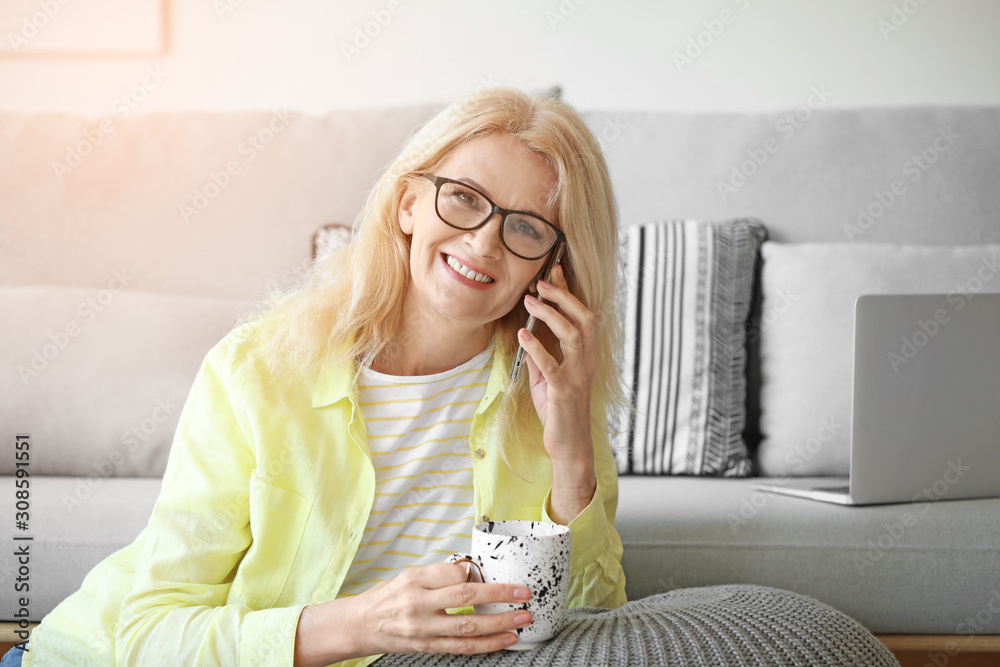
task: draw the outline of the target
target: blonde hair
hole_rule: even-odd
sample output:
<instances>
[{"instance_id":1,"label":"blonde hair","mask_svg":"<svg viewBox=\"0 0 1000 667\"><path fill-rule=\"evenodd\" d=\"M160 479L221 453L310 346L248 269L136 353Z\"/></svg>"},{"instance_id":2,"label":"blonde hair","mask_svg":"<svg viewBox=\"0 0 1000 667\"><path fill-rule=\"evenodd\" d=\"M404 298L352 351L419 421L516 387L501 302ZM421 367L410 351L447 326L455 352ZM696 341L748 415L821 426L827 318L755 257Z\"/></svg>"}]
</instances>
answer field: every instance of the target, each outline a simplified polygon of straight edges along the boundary
<instances>
[{"instance_id":1,"label":"blonde hair","mask_svg":"<svg viewBox=\"0 0 1000 667\"><path fill-rule=\"evenodd\" d=\"M497 87L480 90L442 110L411 137L374 186L355 225L355 240L313 268L308 285L285 295L273 295L267 310L258 314L266 340L267 360L273 372L291 368L317 370L331 354L340 361L355 361L358 374L381 354L391 354L407 341L393 340L400 326L403 301L410 278L409 238L401 231L396 213L409 178L432 172L461 145L476 138L497 134L509 136L548 161L557 176L551 199L556 223L567 237L567 251L561 264L570 290L594 314L596 324L593 399L609 407L612 419L627 405L617 372L623 340L617 284L619 279L617 210L608 170L599 145L580 117L566 103L547 97L533 97L516 88ZM500 407L500 433L511 434L501 448L505 462L514 450L510 443L531 442L529 434L539 428L526 377L506 391ZM511 360L518 347L516 335L529 316L520 300L517 306L495 324L493 342ZM558 339L542 325L535 334L560 362Z\"/></svg>"}]
</instances>

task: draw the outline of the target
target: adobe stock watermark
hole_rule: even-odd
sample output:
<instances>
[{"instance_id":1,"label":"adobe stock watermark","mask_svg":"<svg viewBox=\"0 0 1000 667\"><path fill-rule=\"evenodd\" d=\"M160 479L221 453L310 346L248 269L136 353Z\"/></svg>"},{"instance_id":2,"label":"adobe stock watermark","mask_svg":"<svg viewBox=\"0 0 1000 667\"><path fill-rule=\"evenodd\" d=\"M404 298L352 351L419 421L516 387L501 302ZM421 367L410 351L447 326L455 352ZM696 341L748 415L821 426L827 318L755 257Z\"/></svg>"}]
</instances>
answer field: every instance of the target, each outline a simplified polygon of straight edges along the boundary
<instances>
[{"instance_id":1,"label":"adobe stock watermark","mask_svg":"<svg viewBox=\"0 0 1000 667\"><path fill-rule=\"evenodd\" d=\"M423 339L431 329L432 319L426 312L415 315L410 321L406 329L398 332L389 343L385 346L384 351L390 360L396 358L403 350L412 346L416 340ZM449 297L461 288L457 286L442 287L443 296Z\"/></svg>"},{"instance_id":2,"label":"adobe stock watermark","mask_svg":"<svg viewBox=\"0 0 1000 667\"><path fill-rule=\"evenodd\" d=\"M20 30L16 32L8 32L8 41L12 51L18 52L39 34L49 25L50 21L58 15L63 7L69 4L71 0L35 0L40 11L35 11L29 16L22 16Z\"/></svg>"},{"instance_id":3,"label":"adobe stock watermark","mask_svg":"<svg viewBox=\"0 0 1000 667\"><path fill-rule=\"evenodd\" d=\"M876 22L876 26L882 36L884 41L888 41L893 34L900 31L909 21L909 20L919 12L928 0L904 0L900 3L894 3L888 18L881 18Z\"/></svg>"},{"instance_id":4,"label":"adobe stock watermark","mask_svg":"<svg viewBox=\"0 0 1000 667\"><path fill-rule=\"evenodd\" d=\"M578 7L584 4L588 0L561 0L555 10L547 9L545 13L545 17L549 25L551 31L555 32L561 24L565 23L577 10Z\"/></svg>"},{"instance_id":5,"label":"adobe stock watermark","mask_svg":"<svg viewBox=\"0 0 1000 667\"><path fill-rule=\"evenodd\" d=\"M690 66L715 44L716 40L725 32L726 28L736 22L738 14L731 9L725 7L716 17L702 21L703 29L694 34L687 37L685 48L681 51L674 51L673 58L679 73L683 74L686 68ZM750 5L750 0L731 0L741 12L746 10Z\"/></svg>"},{"instance_id":6,"label":"adobe stock watermark","mask_svg":"<svg viewBox=\"0 0 1000 667\"><path fill-rule=\"evenodd\" d=\"M618 140L629 126L629 125L622 120L620 116L616 116L612 119L609 119L598 129L593 132L602 151L606 153L608 146Z\"/></svg>"},{"instance_id":7,"label":"adobe stock watermark","mask_svg":"<svg viewBox=\"0 0 1000 667\"><path fill-rule=\"evenodd\" d=\"M907 191L907 183L901 178L893 180L885 190L877 189L873 192L873 200L857 209L857 217L854 224L844 223L843 228L848 241L853 242L859 237L864 235ZM961 136L950 127L937 127L937 135L920 153L915 153L901 165L901 172L912 183L917 182L938 160L942 155L948 151Z\"/></svg>"},{"instance_id":8,"label":"adobe stock watermark","mask_svg":"<svg viewBox=\"0 0 1000 667\"><path fill-rule=\"evenodd\" d=\"M900 369L914 359L943 329L951 320L952 313L958 311L977 294L1000 272L1000 258L996 255L990 257L983 257L975 274L949 292L945 299L953 307L952 311L942 308L936 310L932 316L925 320L918 320L912 334L901 336L899 349L887 352L888 361L894 373L898 373Z\"/></svg>"},{"instance_id":9,"label":"adobe stock watermark","mask_svg":"<svg viewBox=\"0 0 1000 667\"><path fill-rule=\"evenodd\" d=\"M308 284L314 264L311 258L303 258L284 271L273 274L265 284L263 289L246 299L247 309L239 315L240 319L245 315L265 312L277 303L286 295ZM322 282L322 278L317 278L318 282Z\"/></svg>"},{"instance_id":10,"label":"adobe stock watermark","mask_svg":"<svg viewBox=\"0 0 1000 667\"><path fill-rule=\"evenodd\" d=\"M116 448L99 461L90 463L96 474L91 474L79 479L72 494L64 492L61 497L64 508L70 513L90 498L94 491L102 485L105 479L113 475L117 467L123 463L129 454L133 453L152 435L181 407L169 398L157 398L149 415L133 425L121 434L120 442L124 450Z\"/></svg>"},{"instance_id":11,"label":"adobe stock watermark","mask_svg":"<svg viewBox=\"0 0 1000 667\"><path fill-rule=\"evenodd\" d=\"M959 311L969 301L984 290L988 283L1000 273L1000 256L995 254L991 257L982 257L980 263L974 274L968 277L964 282L957 285L946 295L946 301L953 306L954 311Z\"/></svg>"},{"instance_id":12,"label":"adobe stock watermark","mask_svg":"<svg viewBox=\"0 0 1000 667\"><path fill-rule=\"evenodd\" d=\"M238 521L242 525L245 521L250 509L249 485L247 491L223 503L206 507L203 515L188 515L186 528L194 541L202 545L211 545L217 542L220 535L234 529ZM269 457L266 463L259 461L255 474L263 480L278 478L291 466L311 464L305 456L306 446L303 442L286 442L280 453Z\"/></svg>"},{"instance_id":13,"label":"adobe stock watermark","mask_svg":"<svg viewBox=\"0 0 1000 667\"><path fill-rule=\"evenodd\" d=\"M399 166L401 171L411 170L424 159L426 151L436 145L440 136L447 128L445 124L439 123L434 126L426 124L419 129L415 138L412 152L408 151L413 157ZM470 96L483 90L498 86L499 82L491 75L480 75L477 79L477 84ZM467 108L472 106L475 102L467 96L456 102L451 112L451 116L462 116Z\"/></svg>"},{"instance_id":14,"label":"adobe stock watermark","mask_svg":"<svg viewBox=\"0 0 1000 667\"><path fill-rule=\"evenodd\" d=\"M274 112L266 125L253 134L249 135L237 146L237 153L243 160L229 159L219 171L209 170L207 181L193 189L192 197L189 202L183 202L178 205L178 211L182 220L187 223L202 213L232 183L233 179L241 173L244 166L251 163L297 118L296 114L283 109Z\"/></svg>"},{"instance_id":15,"label":"adobe stock watermark","mask_svg":"<svg viewBox=\"0 0 1000 667\"><path fill-rule=\"evenodd\" d=\"M854 554L853 563L859 575L864 576L867 570L883 559L887 553L895 547L905 535L907 531L917 525L921 516L929 510L930 504L943 498L951 487L959 483L964 476L971 468L962 464L960 459L947 461L947 467L942 476L913 497L914 502L923 501L911 511L903 511L896 521L882 523L883 531L875 540L867 539L866 544L869 548L862 554Z\"/></svg>"},{"instance_id":16,"label":"adobe stock watermark","mask_svg":"<svg viewBox=\"0 0 1000 667\"><path fill-rule=\"evenodd\" d=\"M799 299L798 295L794 294L792 290L787 288L778 289L774 298L765 303L760 316L750 318L747 327L747 342L752 343L758 342L765 331L784 314L788 312Z\"/></svg>"},{"instance_id":17,"label":"adobe stock watermark","mask_svg":"<svg viewBox=\"0 0 1000 667\"><path fill-rule=\"evenodd\" d=\"M269 290L281 291L298 288L304 284L308 278L312 267L312 259L304 259L297 262L287 269L280 273L276 274L270 278L267 284Z\"/></svg>"},{"instance_id":18,"label":"adobe stock watermark","mask_svg":"<svg viewBox=\"0 0 1000 667\"><path fill-rule=\"evenodd\" d=\"M760 171L773 155L777 154L785 143L804 127L813 116L814 111L824 106L834 95L823 83L818 86L810 86L810 92L805 103L779 117L773 124L774 133L763 141L760 146L745 150L746 158L737 164L732 165L727 180L716 180L716 188L723 202L745 185Z\"/></svg>"},{"instance_id":19,"label":"adobe stock watermark","mask_svg":"<svg viewBox=\"0 0 1000 667\"><path fill-rule=\"evenodd\" d=\"M355 27L352 42L340 42L339 47L347 63L350 64L353 58L359 55L373 43L401 12L404 8L399 0L389 0L384 8L375 10L370 13L371 18L362 25Z\"/></svg>"},{"instance_id":20,"label":"adobe stock watermark","mask_svg":"<svg viewBox=\"0 0 1000 667\"><path fill-rule=\"evenodd\" d=\"M414 470L408 462L386 468L378 463L391 452L374 450L372 454L373 462L388 478L378 480L380 484L395 480L400 476L411 478L413 486L391 494L391 505L387 508L374 510L373 514L381 516L380 522L387 524L402 524L418 519L419 514L425 511L428 504L438 504L442 502L450 502L452 495L451 491L442 492L443 489L463 489L460 483L467 475L471 485L472 468L469 459L468 449L460 452L454 452L444 455L445 460L435 463L435 469L422 470L414 477ZM488 455L482 451L480 458ZM386 492L382 496L389 497L390 493Z\"/></svg>"},{"instance_id":21,"label":"adobe stock watermark","mask_svg":"<svg viewBox=\"0 0 1000 667\"><path fill-rule=\"evenodd\" d=\"M659 578L657 579L658 593L663 593L672 591L681 588L679 584L675 582L674 578L672 576L667 579Z\"/></svg>"},{"instance_id":22,"label":"adobe stock watermark","mask_svg":"<svg viewBox=\"0 0 1000 667\"><path fill-rule=\"evenodd\" d=\"M956 628L958 634L965 635L982 634L986 632L988 624L995 618L1000 615L1000 589L992 589L989 600L986 606L978 611L974 616L969 616L962 620Z\"/></svg>"},{"instance_id":23,"label":"adobe stock watermark","mask_svg":"<svg viewBox=\"0 0 1000 667\"><path fill-rule=\"evenodd\" d=\"M969 636L985 634L989 623L1000 614L1000 589L993 588L989 593L989 598L985 605L972 616L968 616L957 625L955 634ZM927 661L923 667L947 667L951 658L961 653L960 644L954 640L950 640L945 643L944 651L927 652Z\"/></svg>"},{"instance_id":24,"label":"adobe stock watermark","mask_svg":"<svg viewBox=\"0 0 1000 667\"><path fill-rule=\"evenodd\" d=\"M83 164L85 158L92 154L116 128L116 122L113 118L106 116L98 121L94 127L84 130L82 138L75 143L67 145L63 161L53 161L51 165L54 174L60 182L67 175ZM126 119L169 75L158 65L145 67L145 76L138 83L117 97L111 105L111 112L120 120Z\"/></svg>"},{"instance_id":25,"label":"adobe stock watermark","mask_svg":"<svg viewBox=\"0 0 1000 667\"><path fill-rule=\"evenodd\" d=\"M273 664L286 659L286 649L285 638L281 636L281 633L269 633L263 639L262 645L253 644L252 653L248 651L242 646L240 648L240 661L245 661L249 664Z\"/></svg>"},{"instance_id":26,"label":"adobe stock watermark","mask_svg":"<svg viewBox=\"0 0 1000 667\"><path fill-rule=\"evenodd\" d=\"M846 427L836 416L828 416L820 419L816 432L804 441L796 444L794 448L785 454L784 462L792 471L793 475L783 473L766 479L767 483L777 486L782 486L788 483L791 477L801 472L812 459ZM728 512L725 517L730 529L734 534L749 523L769 501L772 494L759 490L754 490L749 497L744 497L737 512Z\"/></svg>"},{"instance_id":27,"label":"adobe stock watermark","mask_svg":"<svg viewBox=\"0 0 1000 667\"><path fill-rule=\"evenodd\" d=\"M417 506L404 508L412 514L422 508L418 506L441 499L440 489L447 488L457 488L454 484L457 475L472 474L472 468L468 463L468 453L457 453L453 461L448 461L436 470L425 471L421 476L420 486L411 488L399 497L401 501L413 499ZM402 501L401 505L410 504Z\"/></svg>"},{"instance_id":28,"label":"adobe stock watermark","mask_svg":"<svg viewBox=\"0 0 1000 667\"><path fill-rule=\"evenodd\" d=\"M245 0L213 0L213 8L220 20L225 20L227 16L245 3Z\"/></svg>"},{"instance_id":29,"label":"adobe stock watermark","mask_svg":"<svg viewBox=\"0 0 1000 667\"><path fill-rule=\"evenodd\" d=\"M134 278L126 267L114 271L106 286L80 302L74 310L79 319L71 319L58 329L48 334L48 341L32 351L30 365L19 364L17 368L18 374L25 386L32 380L45 371L49 366L69 345L71 340L80 335L88 325L115 300L117 294L127 288Z\"/></svg>"}]
</instances>

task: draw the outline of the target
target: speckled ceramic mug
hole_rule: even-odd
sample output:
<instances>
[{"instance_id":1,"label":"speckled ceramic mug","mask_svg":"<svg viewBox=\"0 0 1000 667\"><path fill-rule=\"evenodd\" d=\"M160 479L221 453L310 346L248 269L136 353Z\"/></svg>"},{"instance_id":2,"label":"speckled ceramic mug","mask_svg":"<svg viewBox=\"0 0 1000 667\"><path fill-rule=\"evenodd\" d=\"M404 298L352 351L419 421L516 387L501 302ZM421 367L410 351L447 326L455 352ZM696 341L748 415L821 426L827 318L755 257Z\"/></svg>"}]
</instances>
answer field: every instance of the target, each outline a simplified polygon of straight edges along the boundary
<instances>
[{"instance_id":1,"label":"speckled ceramic mug","mask_svg":"<svg viewBox=\"0 0 1000 667\"><path fill-rule=\"evenodd\" d=\"M517 631L520 639L508 650L529 650L552 638L559 632L565 617L568 592L571 538L569 527L556 524L527 520L486 522L475 525L472 536L472 554L453 554L448 560L452 563L467 559L476 566L469 571L475 580L481 578L486 583L510 583L524 585L532 591L532 597L528 602L519 604L501 603L479 605L475 607L477 613L499 613L523 608L532 613L532 623Z\"/></svg>"}]
</instances>

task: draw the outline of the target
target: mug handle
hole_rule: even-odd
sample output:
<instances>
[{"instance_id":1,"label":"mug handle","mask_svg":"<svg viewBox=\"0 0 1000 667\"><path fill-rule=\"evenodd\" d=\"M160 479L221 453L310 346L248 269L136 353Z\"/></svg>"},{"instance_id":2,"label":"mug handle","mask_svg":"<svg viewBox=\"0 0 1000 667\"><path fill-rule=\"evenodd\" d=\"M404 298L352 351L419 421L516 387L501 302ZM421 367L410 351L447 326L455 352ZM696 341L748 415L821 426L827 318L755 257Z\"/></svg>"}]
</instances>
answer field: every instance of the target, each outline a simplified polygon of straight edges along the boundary
<instances>
[{"instance_id":1,"label":"mug handle","mask_svg":"<svg viewBox=\"0 0 1000 667\"><path fill-rule=\"evenodd\" d=\"M467 582L475 581L482 584L485 580L482 573L481 567L472 554L462 553L452 553L445 561L451 564L466 562L470 564L467 575ZM474 580L472 569L473 565L478 573L478 580Z\"/></svg>"}]
</instances>

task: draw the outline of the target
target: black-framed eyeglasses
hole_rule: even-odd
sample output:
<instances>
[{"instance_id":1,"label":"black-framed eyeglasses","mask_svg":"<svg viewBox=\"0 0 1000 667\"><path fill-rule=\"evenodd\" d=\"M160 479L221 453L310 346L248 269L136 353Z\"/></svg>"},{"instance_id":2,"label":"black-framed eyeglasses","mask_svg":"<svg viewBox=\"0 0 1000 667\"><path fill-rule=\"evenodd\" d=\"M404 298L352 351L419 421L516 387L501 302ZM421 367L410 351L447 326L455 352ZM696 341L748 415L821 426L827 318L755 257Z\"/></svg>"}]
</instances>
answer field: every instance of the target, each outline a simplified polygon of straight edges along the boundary
<instances>
[{"instance_id":1,"label":"black-framed eyeglasses","mask_svg":"<svg viewBox=\"0 0 1000 667\"><path fill-rule=\"evenodd\" d=\"M501 208L476 188L456 180L429 174L420 174L436 186L435 207L438 217L449 226L464 230L474 230L483 226L495 213L501 216L500 236L502 244L514 255L527 260L538 260L548 253L566 236L551 223L532 213Z\"/></svg>"}]
</instances>

